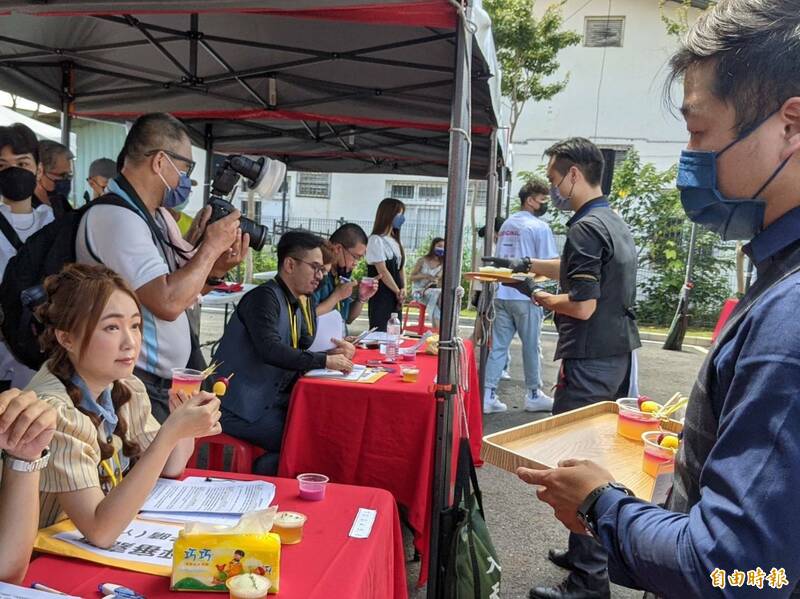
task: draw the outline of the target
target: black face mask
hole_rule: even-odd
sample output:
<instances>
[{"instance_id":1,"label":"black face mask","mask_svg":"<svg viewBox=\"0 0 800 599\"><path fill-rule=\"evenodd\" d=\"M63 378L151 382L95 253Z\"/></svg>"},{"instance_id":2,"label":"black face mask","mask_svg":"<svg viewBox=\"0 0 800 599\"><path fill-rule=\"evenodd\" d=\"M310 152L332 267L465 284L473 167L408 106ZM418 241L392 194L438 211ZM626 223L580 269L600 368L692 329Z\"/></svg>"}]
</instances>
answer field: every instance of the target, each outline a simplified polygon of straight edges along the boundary
<instances>
[{"instance_id":1,"label":"black face mask","mask_svg":"<svg viewBox=\"0 0 800 599\"><path fill-rule=\"evenodd\" d=\"M547 213L548 207L548 203L542 203L533 213L535 217L540 217Z\"/></svg>"},{"instance_id":2,"label":"black face mask","mask_svg":"<svg viewBox=\"0 0 800 599\"><path fill-rule=\"evenodd\" d=\"M36 175L29 170L19 167L10 167L0 171L0 194L6 199L13 202L23 201L32 196L36 186Z\"/></svg>"}]
</instances>

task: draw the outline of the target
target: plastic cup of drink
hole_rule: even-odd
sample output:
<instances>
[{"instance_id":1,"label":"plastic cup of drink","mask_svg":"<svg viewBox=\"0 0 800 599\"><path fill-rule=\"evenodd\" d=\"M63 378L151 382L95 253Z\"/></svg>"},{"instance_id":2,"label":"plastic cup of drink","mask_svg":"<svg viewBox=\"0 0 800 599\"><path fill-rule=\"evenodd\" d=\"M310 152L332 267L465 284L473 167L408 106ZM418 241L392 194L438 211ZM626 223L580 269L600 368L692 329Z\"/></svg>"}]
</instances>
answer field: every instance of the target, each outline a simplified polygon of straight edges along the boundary
<instances>
[{"instance_id":1,"label":"plastic cup of drink","mask_svg":"<svg viewBox=\"0 0 800 599\"><path fill-rule=\"evenodd\" d=\"M661 447L658 443L658 438L662 433L662 431L650 431L642 434L641 438L644 444L642 470L647 474L655 478L657 474L659 466L664 463L674 462L675 457L675 453L674 449Z\"/></svg>"},{"instance_id":2,"label":"plastic cup of drink","mask_svg":"<svg viewBox=\"0 0 800 599\"><path fill-rule=\"evenodd\" d=\"M172 368L172 381L171 390L175 392L182 391L189 396L200 391L202 383L205 377L201 371L187 368Z\"/></svg>"},{"instance_id":3,"label":"plastic cup of drink","mask_svg":"<svg viewBox=\"0 0 800 599\"><path fill-rule=\"evenodd\" d=\"M415 367L406 367L401 369L402 375L402 382L413 383L417 382L418 375L419 373L419 369Z\"/></svg>"},{"instance_id":4,"label":"plastic cup of drink","mask_svg":"<svg viewBox=\"0 0 800 599\"><path fill-rule=\"evenodd\" d=\"M618 434L628 439L638 442L642 440L642 434L649 431L660 431L660 419L650 413L642 412L638 407L638 400L635 398L623 398L616 401L619 407L617 430Z\"/></svg>"},{"instance_id":5,"label":"plastic cup of drink","mask_svg":"<svg viewBox=\"0 0 800 599\"><path fill-rule=\"evenodd\" d=\"M399 355L402 361L410 362L414 362L416 357L416 350L412 347L410 348L399 348Z\"/></svg>"},{"instance_id":6,"label":"plastic cup of drink","mask_svg":"<svg viewBox=\"0 0 800 599\"><path fill-rule=\"evenodd\" d=\"M231 599L266 599L272 582L266 577L255 574L249 573L247 574L241 574L227 579L226 584Z\"/></svg>"},{"instance_id":7,"label":"plastic cup of drink","mask_svg":"<svg viewBox=\"0 0 800 599\"><path fill-rule=\"evenodd\" d=\"M307 518L305 515L298 512L288 511L282 511L277 513L273 522L272 532L274 532L280 536L282 545L299 543L302 538L303 528Z\"/></svg>"},{"instance_id":8,"label":"plastic cup of drink","mask_svg":"<svg viewBox=\"0 0 800 599\"><path fill-rule=\"evenodd\" d=\"M329 480L327 476L315 473L304 473L297 476L299 484L299 498L311 501L318 501L323 500L325 496L326 486Z\"/></svg>"},{"instance_id":9,"label":"plastic cup of drink","mask_svg":"<svg viewBox=\"0 0 800 599\"><path fill-rule=\"evenodd\" d=\"M368 295L372 291L375 279L372 277L364 277L360 280L359 287L359 293L363 296Z\"/></svg>"}]
</instances>

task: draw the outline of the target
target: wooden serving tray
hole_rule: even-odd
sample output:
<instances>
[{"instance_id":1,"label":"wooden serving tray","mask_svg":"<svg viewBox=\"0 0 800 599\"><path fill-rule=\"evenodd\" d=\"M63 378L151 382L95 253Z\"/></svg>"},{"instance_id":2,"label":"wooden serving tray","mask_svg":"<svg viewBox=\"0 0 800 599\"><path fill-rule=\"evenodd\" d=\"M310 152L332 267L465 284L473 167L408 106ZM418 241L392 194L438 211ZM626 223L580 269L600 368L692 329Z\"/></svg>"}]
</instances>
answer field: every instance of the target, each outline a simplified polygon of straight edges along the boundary
<instances>
[{"instance_id":1,"label":"wooden serving tray","mask_svg":"<svg viewBox=\"0 0 800 599\"><path fill-rule=\"evenodd\" d=\"M651 498L655 479L642 472L643 443L629 440L617 434L618 405L611 401L606 401L485 436L482 445L481 456L484 461L513 473L520 466L536 469L554 468L560 460L569 458L590 459L603 466L613 474L616 480L630 488L639 497L647 500ZM663 429L677 433L682 431L682 423L671 420L661 425Z\"/></svg>"},{"instance_id":2,"label":"wooden serving tray","mask_svg":"<svg viewBox=\"0 0 800 599\"><path fill-rule=\"evenodd\" d=\"M548 278L542 275L519 273L515 273L511 275L507 275L487 272L468 272L463 274L467 280L476 280L486 282L509 283L517 283L526 278L533 278L534 282L539 283L550 280Z\"/></svg>"}]
</instances>

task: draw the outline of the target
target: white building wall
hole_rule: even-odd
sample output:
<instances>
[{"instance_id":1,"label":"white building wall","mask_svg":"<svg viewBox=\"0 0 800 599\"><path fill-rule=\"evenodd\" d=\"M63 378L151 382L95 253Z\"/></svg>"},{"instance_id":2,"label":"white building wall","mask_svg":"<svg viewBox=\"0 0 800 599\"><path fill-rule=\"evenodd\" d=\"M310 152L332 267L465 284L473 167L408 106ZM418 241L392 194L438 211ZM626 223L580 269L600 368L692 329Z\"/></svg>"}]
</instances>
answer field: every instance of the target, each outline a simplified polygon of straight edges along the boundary
<instances>
[{"instance_id":1,"label":"white building wall","mask_svg":"<svg viewBox=\"0 0 800 599\"><path fill-rule=\"evenodd\" d=\"M568 73L569 81L566 89L549 101L526 106L514 134L514 170L533 170L543 162L542 155L545 149L555 142L570 136L587 137L602 146L634 146L645 162L651 162L663 169L675 164L689 136L679 114L665 106L663 88L668 72L668 62L677 46L677 38L666 33L657 0L569 0L563 5L564 27L584 35L586 17L625 16L625 22L622 47L586 47L582 44L563 50L559 56L561 68L556 77L562 78ZM538 0L535 11L541 14L549 3ZM673 15L676 9L668 2L666 10ZM690 17L695 18L699 11L693 9Z\"/></svg>"}]
</instances>

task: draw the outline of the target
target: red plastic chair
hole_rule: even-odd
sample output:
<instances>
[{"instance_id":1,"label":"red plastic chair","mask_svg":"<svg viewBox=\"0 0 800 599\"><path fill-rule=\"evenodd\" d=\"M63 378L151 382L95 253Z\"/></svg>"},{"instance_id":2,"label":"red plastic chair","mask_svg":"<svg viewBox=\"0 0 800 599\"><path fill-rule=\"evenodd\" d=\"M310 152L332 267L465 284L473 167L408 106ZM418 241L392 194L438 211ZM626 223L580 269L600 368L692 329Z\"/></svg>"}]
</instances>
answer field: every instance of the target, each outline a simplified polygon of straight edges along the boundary
<instances>
[{"instance_id":1,"label":"red plastic chair","mask_svg":"<svg viewBox=\"0 0 800 599\"><path fill-rule=\"evenodd\" d=\"M266 452L261 448L226 434L221 433L212 436L196 439L195 444L195 449L187 464L187 468L198 468L197 463L200 451L203 446L208 446L208 462L206 468L208 470L225 471L225 447L232 447L233 451L230 471L236 473L252 474L252 462Z\"/></svg>"},{"instance_id":2,"label":"red plastic chair","mask_svg":"<svg viewBox=\"0 0 800 599\"><path fill-rule=\"evenodd\" d=\"M712 336L712 342L716 341L717 337L721 332L728 320L731 314L737 305L739 300L735 298L729 298L724 303L714 330Z\"/></svg>"},{"instance_id":3,"label":"red plastic chair","mask_svg":"<svg viewBox=\"0 0 800 599\"><path fill-rule=\"evenodd\" d=\"M419 336L421 336L430 329L425 325L426 305L416 301L411 301L405 305L403 324L403 331L407 333L413 333ZM408 322L410 309L413 307L418 309L418 322L409 326Z\"/></svg>"}]
</instances>

